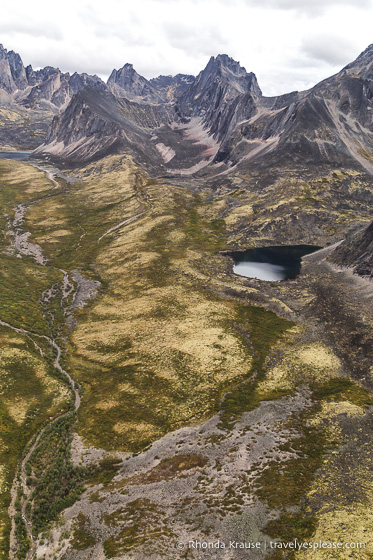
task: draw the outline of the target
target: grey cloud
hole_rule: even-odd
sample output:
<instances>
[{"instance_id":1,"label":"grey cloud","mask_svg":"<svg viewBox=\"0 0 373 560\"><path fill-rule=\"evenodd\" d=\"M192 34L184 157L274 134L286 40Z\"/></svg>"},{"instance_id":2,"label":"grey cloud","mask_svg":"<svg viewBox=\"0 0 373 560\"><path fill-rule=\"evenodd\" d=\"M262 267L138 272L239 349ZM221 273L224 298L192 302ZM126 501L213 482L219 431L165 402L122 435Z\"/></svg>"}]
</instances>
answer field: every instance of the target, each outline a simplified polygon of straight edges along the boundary
<instances>
[{"instance_id":1,"label":"grey cloud","mask_svg":"<svg viewBox=\"0 0 373 560\"><path fill-rule=\"evenodd\" d=\"M177 49L184 51L186 54L195 56L202 55L210 55L214 53L218 54L224 51L229 44L219 29L215 27L200 26L194 25L195 26L174 22L164 24L164 31L171 46Z\"/></svg>"},{"instance_id":2,"label":"grey cloud","mask_svg":"<svg viewBox=\"0 0 373 560\"><path fill-rule=\"evenodd\" d=\"M106 14L106 18L99 14L90 6L85 6L79 9L80 17L89 25L94 36L100 39L108 39L117 38L125 45L148 47L154 43L154 39L141 24L141 20L135 14L130 11L126 12L125 18L118 17L114 19L111 13Z\"/></svg>"},{"instance_id":3,"label":"grey cloud","mask_svg":"<svg viewBox=\"0 0 373 560\"><path fill-rule=\"evenodd\" d=\"M343 37L333 36L324 34L305 38L302 42L301 49L306 56L315 61L321 61L330 65L344 65L351 61L353 53L357 51L356 46L347 39Z\"/></svg>"},{"instance_id":4,"label":"grey cloud","mask_svg":"<svg viewBox=\"0 0 373 560\"><path fill-rule=\"evenodd\" d=\"M60 41L64 38L61 29L49 22L24 20L17 19L12 21L8 20L0 20L0 33L8 35L11 37L17 34L27 35L33 37L52 39Z\"/></svg>"},{"instance_id":5,"label":"grey cloud","mask_svg":"<svg viewBox=\"0 0 373 560\"><path fill-rule=\"evenodd\" d=\"M121 24L114 25L110 24L102 24L96 26L93 32L95 36L101 39L106 39L116 38L126 45L146 47L153 45L153 40L139 29L132 29Z\"/></svg>"},{"instance_id":6,"label":"grey cloud","mask_svg":"<svg viewBox=\"0 0 373 560\"><path fill-rule=\"evenodd\" d=\"M330 75L328 72L324 73L315 71L311 73L311 72L296 68L292 69L288 68L283 68L276 70L270 69L265 72L259 72L257 75L258 81L264 95L269 96L284 94L289 93L292 91L303 91L309 89L322 80Z\"/></svg>"}]
</instances>

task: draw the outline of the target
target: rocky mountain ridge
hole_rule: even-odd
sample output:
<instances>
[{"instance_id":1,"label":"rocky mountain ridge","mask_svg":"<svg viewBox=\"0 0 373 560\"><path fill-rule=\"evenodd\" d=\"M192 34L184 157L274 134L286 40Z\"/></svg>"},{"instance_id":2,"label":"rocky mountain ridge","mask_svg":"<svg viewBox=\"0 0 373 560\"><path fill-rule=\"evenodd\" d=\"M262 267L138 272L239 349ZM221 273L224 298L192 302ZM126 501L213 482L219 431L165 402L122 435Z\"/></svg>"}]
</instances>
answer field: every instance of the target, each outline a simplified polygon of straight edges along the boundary
<instances>
[{"instance_id":1,"label":"rocky mountain ridge","mask_svg":"<svg viewBox=\"0 0 373 560\"><path fill-rule=\"evenodd\" d=\"M183 88L175 91L177 100L168 102L167 120L154 126L143 126L147 140L155 142L165 157L147 162L159 167L159 173L188 174L199 172L212 176L218 173L230 173L238 169L254 168L269 170L283 165L298 166L340 166L346 164L371 174L373 170L372 72L373 50L372 45L353 62L336 74L307 91L272 97L263 96L254 74L248 72L226 54L212 57L203 71L194 79L181 77ZM151 112L154 105L164 105L159 85L166 82L162 77L149 82L137 74L131 65L127 65L120 71L113 73L109 81L113 92L137 100L137 104L127 106L127 118L131 119L132 108L135 116L138 103ZM68 144L72 138L62 134L63 128L54 127L48 142ZM52 158L64 157L48 147L47 143L38 149L37 154ZM99 157L99 153L90 152L84 159ZM77 125L84 131L84 118ZM176 82L171 77L168 84ZM71 104L78 102L73 97ZM109 120L116 118L113 113Z\"/></svg>"},{"instance_id":2,"label":"rocky mountain ridge","mask_svg":"<svg viewBox=\"0 0 373 560\"><path fill-rule=\"evenodd\" d=\"M141 103L158 104L174 102L188 87L195 80L194 76L181 74L174 76L161 76L148 80L137 73L132 64L127 63L119 70L114 69L108 79L107 84L108 89L117 97L123 97L129 100Z\"/></svg>"},{"instance_id":3,"label":"rocky mountain ridge","mask_svg":"<svg viewBox=\"0 0 373 560\"><path fill-rule=\"evenodd\" d=\"M84 93L86 106L82 110L80 94L75 97L62 116L54 119L48 141L36 150L34 154L56 159L60 158L73 163L79 159L83 161L100 157L109 147L114 150L123 145L123 138L128 138L129 121L137 127L142 127L142 144L152 146L148 151L145 164L163 173L169 171L189 174L210 163L218 148L218 141L233 125L235 119L248 114L247 101L262 96L254 74L248 72L226 54L211 58L206 68L196 78L180 74L174 77L161 76L150 81L137 74L132 65L126 64L122 69L113 71L107 83L113 97L96 92L96 100L92 91ZM67 122L70 114L75 114L74 124L82 143L76 153L76 136ZM96 114L95 122L101 122L98 127L87 126L87 103L91 112ZM165 115L163 120L144 119L146 114L152 115L158 106L157 115ZM131 153L144 151L133 139ZM99 98L103 102L106 109L103 113L99 108ZM125 123L120 116L125 106ZM240 101L241 111L237 110L236 100ZM141 107L141 124L137 119ZM155 146L157 157L151 157ZM116 126L125 126L120 132ZM116 102L115 98L122 101L126 104ZM232 119L232 105L235 109ZM98 146L105 146L104 152ZM251 102L249 110L255 105ZM97 151L92 148L97 145Z\"/></svg>"},{"instance_id":4,"label":"rocky mountain ridge","mask_svg":"<svg viewBox=\"0 0 373 560\"><path fill-rule=\"evenodd\" d=\"M39 70L34 70L31 65L25 67L19 54L9 51L0 44L0 100L8 104L12 102L30 108L43 107L47 102L54 110L66 107L73 95L88 85L101 89L106 89L105 83L97 76L92 76L85 73L81 74L76 73L72 74L62 72L57 68L49 66Z\"/></svg>"},{"instance_id":5,"label":"rocky mountain ridge","mask_svg":"<svg viewBox=\"0 0 373 560\"><path fill-rule=\"evenodd\" d=\"M161 76L148 80L137 73L132 64L126 63L120 70L113 69L106 83L98 76L85 73L63 73L57 68L49 66L35 71L30 64L25 67L19 54L9 51L0 44L0 104L16 103L29 108L42 107L45 102L50 103L53 109L65 109L72 97L86 86L92 86L102 90L108 90L117 97L121 97L141 103L161 104L174 102L187 88L195 80L194 76L179 74L175 76Z\"/></svg>"},{"instance_id":6,"label":"rocky mountain ridge","mask_svg":"<svg viewBox=\"0 0 373 560\"><path fill-rule=\"evenodd\" d=\"M115 95L119 97L126 97L132 100L143 99L150 102L160 102L159 97L155 88L152 87L148 81L134 70L133 65L126 63L121 69L117 70L114 69L108 79L107 84L110 91Z\"/></svg>"},{"instance_id":7,"label":"rocky mountain ridge","mask_svg":"<svg viewBox=\"0 0 373 560\"><path fill-rule=\"evenodd\" d=\"M372 115L373 81L373 45L335 75L321 82L309 90L273 97L263 97L255 75L225 54L211 57L206 67L196 78L180 74L176 76L163 76L148 80L138 74L131 64L126 64L119 70L113 70L106 84L96 76L85 74L64 74L50 66L35 72L31 66L24 68L21 58L14 52L1 48L0 77L3 95L11 96L16 103L32 108L54 107L54 113L66 111L54 120L47 141L38 147L36 154L52 159L70 162L73 151L68 146L75 143L77 134L82 144L91 148L85 153L80 149L79 156L84 162L101 157L103 145L117 151L133 125L141 130L141 141L152 146L146 158L147 164L161 174L166 173L181 175L199 173L209 176L251 168L266 170L284 166L340 166L347 163L351 168L362 169L370 175L373 171L373 119ZM100 126L91 128L86 117L88 109ZM84 112L78 94L87 87L90 91L86 94ZM71 114L80 132L74 132L66 122ZM142 153L142 148L131 139L132 153ZM143 106L141 124L138 120L139 106ZM106 108L104 112L99 109L100 99ZM165 112L154 108L168 106ZM158 116L155 121L152 116L155 110ZM125 122L120 113L125 109ZM123 103L117 103L114 99L124 99ZM83 112L78 119L79 107ZM143 117L148 112L150 119Z\"/></svg>"},{"instance_id":8,"label":"rocky mountain ridge","mask_svg":"<svg viewBox=\"0 0 373 560\"><path fill-rule=\"evenodd\" d=\"M331 164L340 166L348 162L351 166L365 169L370 175L373 171L372 155L373 145L372 133L373 129L372 82L373 46L371 45L353 62L348 65L335 75L321 82L309 90L271 98L256 98L254 109L248 119L240 121L234 131L220 146L215 162L223 161L228 168L244 162L259 166L295 165Z\"/></svg>"},{"instance_id":9,"label":"rocky mountain ridge","mask_svg":"<svg viewBox=\"0 0 373 560\"><path fill-rule=\"evenodd\" d=\"M211 57L206 67L195 79L178 100L178 108L184 116L195 116L202 117L203 123L208 127L212 134L220 139L226 133L226 115L232 112L232 107L241 96L246 96L246 105L252 106L253 100L262 96L255 74L249 73L235 61L227 55L219 55L215 57Z\"/></svg>"},{"instance_id":10,"label":"rocky mountain ridge","mask_svg":"<svg viewBox=\"0 0 373 560\"><path fill-rule=\"evenodd\" d=\"M13 51L9 51L0 44L0 114L1 118L0 135L0 145L17 147L24 149L34 149L45 141L55 115L64 112L73 96L87 87L94 87L97 92L102 91L112 92L116 97L133 100L139 103L149 103L153 105L173 103L178 95L185 90L195 77L181 74L174 76L162 76L148 81L134 70L132 64L126 64L119 70L113 70L106 85L98 76L85 73L65 73L51 66L36 70L30 65L24 66L20 55ZM110 145L118 144L114 141L108 141Z\"/></svg>"}]
</instances>

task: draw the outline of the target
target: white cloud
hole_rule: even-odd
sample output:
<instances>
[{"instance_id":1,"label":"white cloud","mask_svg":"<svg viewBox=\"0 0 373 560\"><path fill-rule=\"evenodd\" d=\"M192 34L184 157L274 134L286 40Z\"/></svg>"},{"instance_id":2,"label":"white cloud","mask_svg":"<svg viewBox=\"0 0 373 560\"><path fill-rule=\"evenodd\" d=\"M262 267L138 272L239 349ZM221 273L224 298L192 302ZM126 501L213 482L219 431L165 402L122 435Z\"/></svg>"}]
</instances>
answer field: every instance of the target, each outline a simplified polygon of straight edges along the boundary
<instances>
[{"instance_id":1,"label":"white cloud","mask_svg":"<svg viewBox=\"0 0 373 560\"><path fill-rule=\"evenodd\" d=\"M305 14L313 17L324 13L331 7L336 7L344 5L354 8L359 8L363 10L371 6L371 0L245 0L247 5L253 7L259 7L280 10L292 10L300 14Z\"/></svg>"}]
</instances>

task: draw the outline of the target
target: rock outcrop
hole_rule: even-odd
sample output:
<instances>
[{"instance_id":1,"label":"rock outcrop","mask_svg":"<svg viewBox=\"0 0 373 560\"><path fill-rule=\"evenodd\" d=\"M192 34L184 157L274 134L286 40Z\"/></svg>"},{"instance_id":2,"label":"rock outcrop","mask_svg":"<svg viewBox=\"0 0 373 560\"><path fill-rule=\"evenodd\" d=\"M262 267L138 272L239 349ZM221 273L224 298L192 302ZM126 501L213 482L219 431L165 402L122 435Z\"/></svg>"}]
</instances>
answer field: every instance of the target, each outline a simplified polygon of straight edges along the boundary
<instances>
[{"instance_id":1,"label":"rock outcrop","mask_svg":"<svg viewBox=\"0 0 373 560\"><path fill-rule=\"evenodd\" d=\"M45 108L45 102L58 109L66 107L73 95L88 85L101 89L106 89L106 84L97 76L91 76L85 73L81 74L75 73L71 75L67 73L63 73L57 68L49 66L35 71L30 64L25 69L20 55L12 51L8 51L0 44L0 89L8 95L0 95L0 102L8 104L15 103L30 108Z\"/></svg>"},{"instance_id":2,"label":"rock outcrop","mask_svg":"<svg viewBox=\"0 0 373 560\"><path fill-rule=\"evenodd\" d=\"M0 88L9 94L12 94L18 90L23 90L28 86L28 82L26 72L23 64L20 55L12 51L8 51L0 44Z\"/></svg>"},{"instance_id":3,"label":"rock outcrop","mask_svg":"<svg viewBox=\"0 0 373 560\"><path fill-rule=\"evenodd\" d=\"M167 76L161 75L155 78L149 79L149 84L156 89L158 93L164 102L175 102L187 89L191 85L195 79L193 75L178 74L175 76Z\"/></svg>"},{"instance_id":4,"label":"rock outcrop","mask_svg":"<svg viewBox=\"0 0 373 560\"><path fill-rule=\"evenodd\" d=\"M57 108L66 107L75 93L81 90L86 86L92 86L100 90L106 90L106 85L98 76L91 76L85 73L81 74L75 73L71 75L68 73L63 73L58 69L48 67L41 73L42 81L37 83L31 90L27 97L22 100L23 105L29 107L37 107L44 101L48 101Z\"/></svg>"},{"instance_id":5,"label":"rock outcrop","mask_svg":"<svg viewBox=\"0 0 373 560\"><path fill-rule=\"evenodd\" d=\"M216 57L211 57L205 69L195 79L178 100L178 107L181 114L185 116L197 116L202 118L204 124L218 140L222 140L232 129L242 114L251 114L257 99L261 97L261 92L255 74L246 72L245 68L228 56L224 54ZM236 110L239 105L240 110Z\"/></svg>"},{"instance_id":6,"label":"rock outcrop","mask_svg":"<svg viewBox=\"0 0 373 560\"><path fill-rule=\"evenodd\" d=\"M349 233L343 243L337 247L330 257L330 260L340 266L344 266L351 267L357 274L365 276L373 277L373 222L371 222L368 227L360 228Z\"/></svg>"}]
</instances>

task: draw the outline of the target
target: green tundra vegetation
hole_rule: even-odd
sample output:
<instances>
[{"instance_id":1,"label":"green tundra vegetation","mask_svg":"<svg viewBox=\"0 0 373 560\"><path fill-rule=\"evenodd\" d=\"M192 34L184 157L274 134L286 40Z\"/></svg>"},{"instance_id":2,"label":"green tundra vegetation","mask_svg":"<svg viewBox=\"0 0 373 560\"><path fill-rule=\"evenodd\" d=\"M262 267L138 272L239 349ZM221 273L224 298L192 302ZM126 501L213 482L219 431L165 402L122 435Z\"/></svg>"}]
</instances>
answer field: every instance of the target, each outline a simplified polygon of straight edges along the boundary
<instances>
[{"instance_id":1,"label":"green tundra vegetation","mask_svg":"<svg viewBox=\"0 0 373 560\"><path fill-rule=\"evenodd\" d=\"M329 516L316 505L308 506L305 500L322 492L314 477L343 440L334 419L346 411L358 419L373 401L370 392L341 375L341 361L325 342L309 336L306 326L296 325L295 316L281 299L287 288L260 285L233 278L227 257L219 252L229 249L229 242L243 243L242 222L249 219L255 241L270 239L271 221L281 221L289 204L307 213L325 215L324 198L329 198L343 178L339 172L308 182L280 181L275 199L272 187L258 195L231 184L212 197L210 192L195 192L161 179L151 179L127 156L110 156L72 172L78 181L50 181L43 172L23 162L0 160L1 249L0 256L0 320L21 331L0 324L0 380L2 396L0 411L1 559L8 558L10 521L6 512L11 500L11 486L25 449L41 428L47 426L25 465L30 496L27 513L32 522L34 538L47 533L64 509L74 503L88 486L109 487L120 466L114 458L88 467L71 462L72 437L76 431L86 445L112 452L136 454L169 432L184 426L195 426L220 411L219 429L228 435L245 412L256 409L261 402L295 395L298 388L307 386L309 405L303 412L288 419L289 439L282 449L294 454L284 461L274 461L260 475L250 492L278 514L263 530L272 538L309 538L326 525ZM118 538L108 537L103 546L108 559L139 545L148 537L167 539L171 534L166 526L154 529L158 508L146 498L128 503L123 515L132 517L135 529L122 528ZM8 226L17 204L30 204L23 226L48 260L44 267L30 257L18 255ZM205 467L204 453L164 459L142 480L144 484L177 476L181 472ZM346 220L367 219L366 211L357 207L346 212L334 206L322 222L323 232L342 231ZM77 413L73 412L71 391L64 377L53 366L56 354L46 337L53 336L62 349L61 363L80 386L81 405ZM72 547L80 552L89 549L97 542L85 515L79 512L73 527ZM66 270L75 288L82 292L94 282L99 288L96 295L85 300L62 299L62 271ZM25 558L30 542L19 511L16 520L19 559ZM54 297L42 305L42 293L55 285ZM356 189L366 188L357 175L347 172ZM108 515L104 523L114 524L122 520ZM313 296L306 292L298 296L310 302ZM236 201L232 208L227 207L227 197Z\"/></svg>"}]
</instances>

